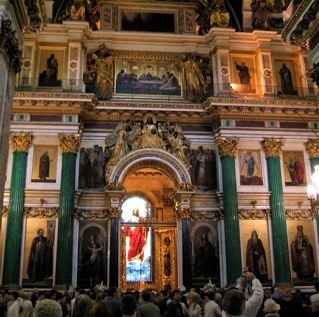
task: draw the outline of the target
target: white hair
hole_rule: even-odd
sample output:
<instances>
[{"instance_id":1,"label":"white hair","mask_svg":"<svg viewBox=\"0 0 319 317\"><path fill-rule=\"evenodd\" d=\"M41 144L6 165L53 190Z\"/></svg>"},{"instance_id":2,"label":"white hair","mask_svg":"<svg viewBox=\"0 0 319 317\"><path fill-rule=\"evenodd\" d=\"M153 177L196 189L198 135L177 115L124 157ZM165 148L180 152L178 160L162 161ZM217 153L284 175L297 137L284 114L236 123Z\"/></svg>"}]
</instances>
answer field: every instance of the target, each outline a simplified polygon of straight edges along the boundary
<instances>
[{"instance_id":1,"label":"white hair","mask_svg":"<svg viewBox=\"0 0 319 317\"><path fill-rule=\"evenodd\" d=\"M61 305L57 302L53 300L49 299L45 299L38 302L33 312L33 317L62 317L62 310Z\"/></svg>"}]
</instances>

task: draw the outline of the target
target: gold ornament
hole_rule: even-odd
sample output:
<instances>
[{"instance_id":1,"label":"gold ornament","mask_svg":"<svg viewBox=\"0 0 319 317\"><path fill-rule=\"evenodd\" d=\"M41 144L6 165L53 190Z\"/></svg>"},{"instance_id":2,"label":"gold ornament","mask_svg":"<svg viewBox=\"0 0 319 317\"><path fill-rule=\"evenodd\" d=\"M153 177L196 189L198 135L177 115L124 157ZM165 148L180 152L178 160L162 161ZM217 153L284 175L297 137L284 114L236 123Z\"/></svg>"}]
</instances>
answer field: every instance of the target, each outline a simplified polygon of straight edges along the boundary
<instances>
[{"instance_id":1,"label":"gold ornament","mask_svg":"<svg viewBox=\"0 0 319 317\"><path fill-rule=\"evenodd\" d=\"M59 136L60 148L61 148L63 153L77 153L78 151L79 146L80 142L80 135L78 134L60 134Z\"/></svg>"},{"instance_id":2,"label":"gold ornament","mask_svg":"<svg viewBox=\"0 0 319 317\"><path fill-rule=\"evenodd\" d=\"M31 133L19 133L11 135L10 140L10 144L13 150L13 152L28 152L29 149L32 143L32 141L33 137Z\"/></svg>"},{"instance_id":3,"label":"gold ornament","mask_svg":"<svg viewBox=\"0 0 319 317\"><path fill-rule=\"evenodd\" d=\"M310 139L305 143L305 147L309 155L309 158L319 158L319 139Z\"/></svg>"},{"instance_id":4,"label":"gold ornament","mask_svg":"<svg viewBox=\"0 0 319 317\"><path fill-rule=\"evenodd\" d=\"M221 157L228 156L235 156L237 150L237 146L239 142L239 138L234 138L218 137L217 140L219 153Z\"/></svg>"},{"instance_id":5,"label":"gold ornament","mask_svg":"<svg viewBox=\"0 0 319 317\"><path fill-rule=\"evenodd\" d=\"M284 143L284 141L283 139L279 139L269 138L271 139L266 139L263 141L261 143L266 154L267 158L270 157L279 157L281 153L282 150L281 149Z\"/></svg>"}]
</instances>

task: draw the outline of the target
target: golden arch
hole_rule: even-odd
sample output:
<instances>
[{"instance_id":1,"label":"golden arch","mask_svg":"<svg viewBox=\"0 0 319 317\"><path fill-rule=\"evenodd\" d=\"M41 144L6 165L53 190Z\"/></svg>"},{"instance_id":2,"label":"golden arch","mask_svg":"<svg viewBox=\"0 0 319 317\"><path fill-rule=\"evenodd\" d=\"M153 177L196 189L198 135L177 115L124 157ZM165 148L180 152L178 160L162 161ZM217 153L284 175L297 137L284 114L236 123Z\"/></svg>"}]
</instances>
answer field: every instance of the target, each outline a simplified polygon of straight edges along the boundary
<instances>
[{"instance_id":1,"label":"golden arch","mask_svg":"<svg viewBox=\"0 0 319 317\"><path fill-rule=\"evenodd\" d=\"M118 164L114 168L110 175L109 182L115 184L119 184L123 182L125 176L131 172L138 169L147 167L151 167L156 168L165 173L168 177L172 179L176 188L181 187L186 184L191 184L191 178L188 170L184 164L177 158L173 155L163 150L159 149L149 148L139 149L131 152L119 160Z\"/></svg>"}]
</instances>

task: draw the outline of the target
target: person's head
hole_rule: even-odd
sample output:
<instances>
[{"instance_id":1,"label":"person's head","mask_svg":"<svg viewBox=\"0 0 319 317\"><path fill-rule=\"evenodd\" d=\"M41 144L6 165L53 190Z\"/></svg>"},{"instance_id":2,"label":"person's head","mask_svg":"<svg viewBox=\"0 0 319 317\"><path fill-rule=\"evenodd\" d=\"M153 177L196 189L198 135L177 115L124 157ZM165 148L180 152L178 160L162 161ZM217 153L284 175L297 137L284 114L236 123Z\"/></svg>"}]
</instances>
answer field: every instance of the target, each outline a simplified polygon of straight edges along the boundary
<instances>
[{"instance_id":1,"label":"person's head","mask_svg":"<svg viewBox=\"0 0 319 317\"><path fill-rule=\"evenodd\" d=\"M41 238L44 234L44 230L41 228L40 227L37 231L37 233Z\"/></svg>"},{"instance_id":2,"label":"person's head","mask_svg":"<svg viewBox=\"0 0 319 317\"><path fill-rule=\"evenodd\" d=\"M271 289L265 289L264 292L264 296L267 300L268 299L272 298L272 294Z\"/></svg>"},{"instance_id":3,"label":"person's head","mask_svg":"<svg viewBox=\"0 0 319 317\"><path fill-rule=\"evenodd\" d=\"M222 303L222 308L228 317L231 316L238 316L242 315L245 307L245 296L240 290L236 289L229 289L224 295L224 297Z\"/></svg>"},{"instance_id":4,"label":"person's head","mask_svg":"<svg viewBox=\"0 0 319 317\"><path fill-rule=\"evenodd\" d=\"M119 296L119 292L117 287L110 287L109 292L110 297L117 297Z\"/></svg>"},{"instance_id":5,"label":"person's head","mask_svg":"<svg viewBox=\"0 0 319 317\"><path fill-rule=\"evenodd\" d=\"M144 289L141 293L141 297L144 302L150 302L152 299L152 291L149 289Z\"/></svg>"},{"instance_id":6,"label":"person's head","mask_svg":"<svg viewBox=\"0 0 319 317\"><path fill-rule=\"evenodd\" d=\"M44 299L37 304L33 312L33 317L49 317L47 316L54 317L62 317L62 310L61 305L57 302L53 300L49 299Z\"/></svg>"},{"instance_id":7,"label":"person's head","mask_svg":"<svg viewBox=\"0 0 319 317\"><path fill-rule=\"evenodd\" d=\"M198 303L200 298L198 293L197 293L193 291L192 291L186 294L187 301L191 304L194 303Z\"/></svg>"},{"instance_id":8,"label":"person's head","mask_svg":"<svg viewBox=\"0 0 319 317\"><path fill-rule=\"evenodd\" d=\"M180 290L178 289L174 289L171 293L171 297L176 300L180 301L182 294Z\"/></svg>"},{"instance_id":9,"label":"person's head","mask_svg":"<svg viewBox=\"0 0 319 317\"><path fill-rule=\"evenodd\" d=\"M264 303L264 307L263 311L266 313L274 313L279 312L280 308L280 305L276 303L273 299L267 299Z\"/></svg>"},{"instance_id":10,"label":"person's head","mask_svg":"<svg viewBox=\"0 0 319 317\"><path fill-rule=\"evenodd\" d=\"M88 312L85 316L88 317L112 317L112 313L111 312L104 302L94 302L91 306Z\"/></svg>"},{"instance_id":11,"label":"person's head","mask_svg":"<svg viewBox=\"0 0 319 317\"><path fill-rule=\"evenodd\" d=\"M211 291L207 292L204 294L204 301L206 302L210 300L214 300L215 293Z\"/></svg>"},{"instance_id":12,"label":"person's head","mask_svg":"<svg viewBox=\"0 0 319 317\"><path fill-rule=\"evenodd\" d=\"M137 302L135 296L129 294L124 296L123 297L121 301L121 307L120 305L121 311L123 316L135 316L137 311Z\"/></svg>"},{"instance_id":13,"label":"person's head","mask_svg":"<svg viewBox=\"0 0 319 317\"><path fill-rule=\"evenodd\" d=\"M18 299L19 295L17 291L12 291L8 293L8 301L14 301Z\"/></svg>"},{"instance_id":14,"label":"person's head","mask_svg":"<svg viewBox=\"0 0 319 317\"><path fill-rule=\"evenodd\" d=\"M80 294L82 295L78 295L75 301L74 308L73 313L74 311L74 317L79 317L83 316L84 317L90 307L92 303L92 301L90 297L86 294Z\"/></svg>"},{"instance_id":15,"label":"person's head","mask_svg":"<svg viewBox=\"0 0 319 317\"><path fill-rule=\"evenodd\" d=\"M133 215L134 216L139 217L139 209L138 208L134 208L132 213Z\"/></svg>"},{"instance_id":16,"label":"person's head","mask_svg":"<svg viewBox=\"0 0 319 317\"><path fill-rule=\"evenodd\" d=\"M258 235L256 231L254 230L251 235L251 238L254 243L256 243L258 240Z\"/></svg>"}]
</instances>

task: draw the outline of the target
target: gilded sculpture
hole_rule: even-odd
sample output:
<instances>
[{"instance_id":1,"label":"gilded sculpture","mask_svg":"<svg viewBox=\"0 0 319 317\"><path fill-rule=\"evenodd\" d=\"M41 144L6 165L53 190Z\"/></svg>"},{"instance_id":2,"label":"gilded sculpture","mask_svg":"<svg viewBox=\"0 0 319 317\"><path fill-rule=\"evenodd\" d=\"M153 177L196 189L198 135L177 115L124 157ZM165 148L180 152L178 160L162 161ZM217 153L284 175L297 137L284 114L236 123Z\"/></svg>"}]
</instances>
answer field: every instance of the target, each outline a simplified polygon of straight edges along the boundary
<instances>
[{"instance_id":1,"label":"gilded sculpture","mask_svg":"<svg viewBox=\"0 0 319 317\"><path fill-rule=\"evenodd\" d=\"M226 156L235 156L237 150L237 146L239 142L239 139L237 138L231 138L223 137L219 137L217 140L219 153L221 157Z\"/></svg>"},{"instance_id":2,"label":"gilded sculpture","mask_svg":"<svg viewBox=\"0 0 319 317\"><path fill-rule=\"evenodd\" d=\"M11 135L10 140L10 144L13 150L13 152L18 152L16 151L23 152L28 152L29 149L32 143L33 136L29 133L19 133Z\"/></svg>"},{"instance_id":3,"label":"gilded sculpture","mask_svg":"<svg viewBox=\"0 0 319 317\"><path fill-rule=\"evenodd\" d=\"M78 134L60 134L59 137L60 147L63 153L77 153L78 151L79 146L80 142L80 135Z\"/></svg>"},{"instance_id":4,"label":"gilded sculpture","mask_svg":"<svg viewBox=\"0 0 319 317\"><path fill-rule=\"evenodd\" d=\"M265 140L261 142L267 157L279 157L282 151L282 147L284 143L284 141L283 139L279 139L269 138L270 139L265 139Z\"/></svg>"},{"instance_id":5,"label":"gilded sculpture","mask_svg":"<svg viewBox=\"0 0 319 317\"><path fill-rule=\"evenodd\" d=\"M310 158L318 158L319 156L319 139L310 139L305 143L305 147L308 153Z\"/></svg>"}]
</instances>

